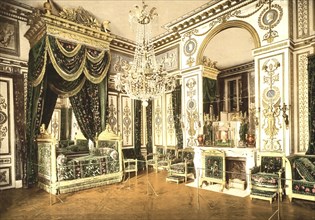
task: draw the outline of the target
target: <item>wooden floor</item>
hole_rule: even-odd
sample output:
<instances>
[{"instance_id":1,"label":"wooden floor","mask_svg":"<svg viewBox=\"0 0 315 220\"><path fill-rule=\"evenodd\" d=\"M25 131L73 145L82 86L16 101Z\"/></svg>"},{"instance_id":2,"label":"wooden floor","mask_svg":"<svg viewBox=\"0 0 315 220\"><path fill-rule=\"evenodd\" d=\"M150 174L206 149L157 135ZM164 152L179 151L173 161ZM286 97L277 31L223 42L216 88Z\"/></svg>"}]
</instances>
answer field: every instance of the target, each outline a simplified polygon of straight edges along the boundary
<instances>
[{"instance_id":1,"label":"wooden floor","mask_svg":"<svg viewBox=\"0 0 315 220\"><path fill-rule=\"evenodd\" d=\"M133 177L121 183L99 187L82 191L58 195L62 202L56 196L52 196L48 193L35 187L30 189L17 189L0 191L0 220L15 219L88 219L124 219L128 220L141 219L159 219L163 220L182 219L196 220L207 219L268 219L275 213L272 219L306 219L308 220L315 219L315 203L301 200L294 200L291 204L286 197L279 207L277 201L270 205L268 201L258 200L250 200L249 196L243 198L210 191L193 188L187 186L183 183L179 184L165 181L166 175L165 170L158 173L152 172L148 175L139 173L138 178Z\"/></svg>"}]
</instances>

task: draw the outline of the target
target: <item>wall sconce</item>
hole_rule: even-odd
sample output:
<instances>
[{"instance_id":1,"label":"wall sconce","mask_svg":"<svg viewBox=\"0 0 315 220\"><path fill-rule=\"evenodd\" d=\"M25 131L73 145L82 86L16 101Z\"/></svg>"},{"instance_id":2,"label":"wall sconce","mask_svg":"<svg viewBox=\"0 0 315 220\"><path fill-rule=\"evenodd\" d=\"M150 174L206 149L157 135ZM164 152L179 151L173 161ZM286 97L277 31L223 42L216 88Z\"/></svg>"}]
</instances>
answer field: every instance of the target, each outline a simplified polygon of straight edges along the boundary
<instances>
[{"instance_id":1,"label":"wall sconce","mask_svg":"<svg viewBox=\"0 0 315 220\"><path fill-rule=\"evenodd\" d=\"M288 117L287 110L289 110L286 104L284 103L283 102L283 106L282 109L280 105L279 107L282 112L283 119L286 125L286 129L288 129L289 125L289 121Z\"/></svg>"},{"instance_id":2,"label":"wall sconce","mask_svg":"<svg viewBox=\"0 0 315 220\"><path fill-rule=\"evenodd\" d=\"M259 120L257 116L256 117L256 113L260 114L260 108L259 106L256 110L255 104L253 102L250 106L249 110L249 114L253 116L254 119L254 123L256 127L259 125Z\"/></svg>"}]
</instances>

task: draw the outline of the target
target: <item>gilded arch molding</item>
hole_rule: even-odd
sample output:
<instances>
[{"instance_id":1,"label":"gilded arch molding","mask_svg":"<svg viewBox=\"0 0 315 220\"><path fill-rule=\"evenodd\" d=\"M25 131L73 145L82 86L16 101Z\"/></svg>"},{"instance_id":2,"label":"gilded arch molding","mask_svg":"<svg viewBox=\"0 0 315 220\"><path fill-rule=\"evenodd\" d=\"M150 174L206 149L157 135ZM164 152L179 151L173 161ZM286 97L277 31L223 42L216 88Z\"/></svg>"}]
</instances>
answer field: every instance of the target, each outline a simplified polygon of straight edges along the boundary
<instances>
[{"instance_id":1,"label":"gilded arch molding","mask_svg":"<svg viewBox=\"0 0 315 220\"><path fill-rule=\"evenodd\" d=\"M199 47L196 59L196 65L198 65L202 64L202 59L205 49L210 41L220 32L229 28L241 28L247 30L251 35L253 39L255 47L255 49L261 47L261 42L259 36L256 31L251 25L246 22L242 21L229 21L219 25L209 32Z\"/></svg>"}]
</instances>

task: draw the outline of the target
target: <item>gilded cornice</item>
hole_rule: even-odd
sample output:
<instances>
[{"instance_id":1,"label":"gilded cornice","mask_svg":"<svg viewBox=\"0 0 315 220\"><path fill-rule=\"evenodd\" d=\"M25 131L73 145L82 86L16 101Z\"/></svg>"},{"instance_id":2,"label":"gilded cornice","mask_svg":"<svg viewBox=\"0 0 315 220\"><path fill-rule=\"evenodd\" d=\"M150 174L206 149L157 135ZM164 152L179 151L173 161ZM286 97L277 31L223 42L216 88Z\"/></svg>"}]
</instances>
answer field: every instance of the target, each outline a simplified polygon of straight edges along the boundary
<instances>
[{"instance_id":1,"label":"gilded cornice","mask_svg":"<svg viewBox=\"0 0 315 220\"><path fill-rule=\"evenodd\" d=\"M225 77L231 74L241 73L242 72L254 70L254 61L252 61L250 62L236 66L222 70L220 72L220 77L226 76Z\"/></svg>"},{"instance_id":2,"label":"gilded cornice","mask_svg":"<svg viewBox=\"0 0 315 220\"><path fill-rule=\"evenodd\" d=\"M184 15L176 20L165 25L163 27L169 30L171 30L175 32L183 32L188 29L189 29L193 26L199 26L222 13L236 9L244 6L256 1L257 0L225 0L217 1L219 0L215 1L212 1L204 5L192 12Z\"/></svg>"},{"instance_id":3,"label":"gilded cornice","mask_svg":"<svg viewBox=\"0 0 315 220\"><path fill-rule=\"evenodd\" d=\"M181 38L181 37L179 33L178 33L169 32L162 35L158 36L154 38L153 39L153 45L156 51L157 50L161 50L161 49L170 45L174 45L174 43L179 42Z\"/></svg>"},{"instance_id":4,"label":"gilded cornice","mask_svg":"<svg viewBox=\"0 0 315 220\"><path fill-rule=\"evenodd\" d=\"M61 38L66 40L78 42L84 44L97 48L109 48L109 45L113 38L110 34L95 28L88 27L59 17L51 14L46 14L42 15L36 15L32 22L30 27L28 31L26 32L25 37L29 40L31 47L43 36L47 34Z\"/></svg>"},{"instance_id":5,"label":"gilded cornice","mask_svg":"<svg viewBox=\"0 0 315 220\"><path fill-rule=\"evenodd\" d=\"M117 35L113 35L114 37L110 44L110 49L118 52L122 52L131 55L133 55L135 50L135 42L132 41L125 38L121 37Z\"/></svg>"},{"instance_id":6,"label":"gilded cornice","mask_svg":"<svg viewBox=\"0 0 315 220\"><path fill-rule=\"evenodd\" d=\"M28 18L32 13L32 11L35 9L30 6L26 5L22 3L10 0L6 0L8 1L0 1L0 6L1 10L0 11L0 15L4 15L3 16L15 19L25 22L27 22Z\"/></svg>"},{"instance_id":7,"label":"gilded cornice","mask_svg":"<svg viewBox=\"0 0 315 220\"><path fill-rule=\"evenodd\" d=\"M255 56L265 53L285 48L289 47L293 47L292 44L293 43L289 40L284 40L286 41L282 41L274 44L270 44L266 46L258 48L253 50L253 55Z\"/></svg>"},{"instance_id":8,"label":"gilded cornice","mask_svg":"<svg viewBox=\"0 0 315 220\"><path fill-rule=\"evenodd\" d=\"M19 60L8 58L0 57L0 71L2 72L9 73L13 74L14 73L24 74L23 73L27 72L28 66L28 65L27 61Z\"/></svg>"}]
</instances>

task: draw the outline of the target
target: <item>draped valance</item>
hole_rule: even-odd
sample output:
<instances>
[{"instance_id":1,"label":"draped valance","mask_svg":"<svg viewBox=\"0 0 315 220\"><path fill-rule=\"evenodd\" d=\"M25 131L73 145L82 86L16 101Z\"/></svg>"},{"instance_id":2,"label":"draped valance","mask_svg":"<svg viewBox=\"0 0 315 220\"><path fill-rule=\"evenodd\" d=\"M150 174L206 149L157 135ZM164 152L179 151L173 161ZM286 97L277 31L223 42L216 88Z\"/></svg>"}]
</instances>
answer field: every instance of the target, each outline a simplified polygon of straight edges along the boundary
<instances>
[{"instance_id":1,"label":"draped valance","mask_svg":"<svg viewBox=\"0 0 315 220\"><path fill-rule=\"evenodd\" d=\"M49 72L50 76L49 85L52 90L59 95L64 96L72 96L82 89L86 79L95 84L97 84L103 81L108 71L110 65L111 57L108 50L98 50L78 43L68 42L64 40L56 38L57 37L47 35L38 41L31 50L29 56L29 63L34 64L30 66L31 70L29 71L30 75L30 81L33 87L38 86L43 79L46 72L47 65L51 64L58 75L53 76ZM71 82L67 86L63 85L67 82Z\"/></svg>"}]
</instances>

